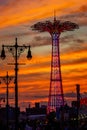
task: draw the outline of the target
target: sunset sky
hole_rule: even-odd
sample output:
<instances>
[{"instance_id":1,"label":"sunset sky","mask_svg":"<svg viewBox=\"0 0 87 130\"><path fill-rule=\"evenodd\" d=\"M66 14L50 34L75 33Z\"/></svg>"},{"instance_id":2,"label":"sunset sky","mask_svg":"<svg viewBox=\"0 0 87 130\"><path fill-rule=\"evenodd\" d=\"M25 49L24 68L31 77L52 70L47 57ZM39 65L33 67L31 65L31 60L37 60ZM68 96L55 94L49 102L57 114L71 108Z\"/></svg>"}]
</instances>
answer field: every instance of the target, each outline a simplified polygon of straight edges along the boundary
<instances>
[{"instance_id":1,"label":"sunset sky","mask_svg":"<svg viewBox=\"0 0 87 130\"><path fill-rule=\"evenodd\" d=\"M26 45L31 45L32 57L31 61L26 58L27 53L27 49L21 54L19 59L18 62L21 63L27 63L24 65L19 65L18 77L19 95L19 105L23 111L28 106L30 102L31 106L35 102L41 102L41 104L45 104L48 100L49 89L50 83L50 74L51 52L51 46L52 48L51 38L50 34L46 32L41 33L37 31L32 31L31 26L36 23L40 21L44 21L48 20L53 21L54 15L54 11L55 9L57 19L63 21L69 21L77 23L79 25L79 29L73 31L62 33L60 37L60 55L61 61L62 81L65 101L69 103L76 98L76 84L80 84L80 88L81 94L82 97L87 96L87 40L87 0L60 0L62 1L54 0L0 0L0 53L2 49L2 44L7 45L13 45L15 44L15 40L16 36L18 39L18 44L21 45L25 44ZM8 63L14 63L14 59L10 53L8 51L5 47L6 55L7 56L5 60L0 60L0 76L6 76L7 70L9 75L10 76L14 76L14 65L8 65ZM12 106L14 106L14 83L13 85L14 80L12 80L9 86L9 101ZM6 94L6 86L2 80L2 84L0 86L0 97L4 97Z\"/></svg>"}]
</instances>

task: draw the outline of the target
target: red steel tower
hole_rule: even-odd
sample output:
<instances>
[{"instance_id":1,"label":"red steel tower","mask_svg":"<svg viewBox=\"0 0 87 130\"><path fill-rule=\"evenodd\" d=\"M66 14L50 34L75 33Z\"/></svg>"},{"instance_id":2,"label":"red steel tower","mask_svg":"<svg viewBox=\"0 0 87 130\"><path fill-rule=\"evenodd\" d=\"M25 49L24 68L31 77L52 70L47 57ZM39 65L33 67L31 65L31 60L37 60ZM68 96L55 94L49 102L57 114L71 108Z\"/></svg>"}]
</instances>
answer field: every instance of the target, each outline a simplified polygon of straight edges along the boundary
<instances>
[{"instance_id":1,"label":"red steel tower","mask_svg":"<svg viewBox=\"0 0 87 130\"><path fill-rule=\"evenodd\" d=\"M78 28L78 25L69 21L62 22L58 20L57 21L55 16L54 19L54 20L52 23L51 21L39 22L35 24L31 27L33 31L34 30L37 30L41 32L45 32L46 31L50 33L52 40L52 51L51 64L51 68L50 83L49 97L47 111L49 113L53 111L55 111L55 112L61 107L59 106L63 106L64 104L64 97L63 93L62 80L61 74L60 61L59 43L59 38L61 33L67 31L73 31L73 30Z\"/></svg>"}]
</instances>

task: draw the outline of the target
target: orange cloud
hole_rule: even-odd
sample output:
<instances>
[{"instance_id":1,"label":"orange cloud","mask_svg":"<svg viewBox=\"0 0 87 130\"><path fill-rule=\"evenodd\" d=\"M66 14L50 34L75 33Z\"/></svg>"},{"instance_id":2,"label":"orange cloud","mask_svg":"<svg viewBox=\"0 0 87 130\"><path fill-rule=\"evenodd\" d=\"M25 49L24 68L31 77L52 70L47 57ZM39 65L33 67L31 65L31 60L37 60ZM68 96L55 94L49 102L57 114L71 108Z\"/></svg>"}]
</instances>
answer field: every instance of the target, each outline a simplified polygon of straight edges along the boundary
<instances>
[{"instance_id":1,"label":"orange cloud","mask_svg":"<svg viewBox=\"0 0 87 130\"><path fill-rule=\"evenodd\" d=\"M42 1L41 3L41 0L39 4L38 1L34 2L31 2L27 0L24 1L22 0L20 1L12 2L7 5L6 5L3 7L1 9L2 14L0 15L2 16L0 21L0 25L1 29L3 27L16 25L20 23L23 23L33 21L31 20L35 21L39 19L39 20L44 18L51 17L53 14L53 10L55 10L53 9L58 10L58 14L60 15L66 12L64 11L63 13L62 10L67 10L68 6L70 9L70 7L74 7L78 3L73 0L71 1L68 0L67 3L65 1L59 2L56 0L54 1L56 2L52 1L54 0L50 1L50 4L47 3L49 2L45 0L44 2ZM80 5L82 2L82 0L80 0ZM22 5L24 6L21 6Z\"/></svg>"}]
</instances>

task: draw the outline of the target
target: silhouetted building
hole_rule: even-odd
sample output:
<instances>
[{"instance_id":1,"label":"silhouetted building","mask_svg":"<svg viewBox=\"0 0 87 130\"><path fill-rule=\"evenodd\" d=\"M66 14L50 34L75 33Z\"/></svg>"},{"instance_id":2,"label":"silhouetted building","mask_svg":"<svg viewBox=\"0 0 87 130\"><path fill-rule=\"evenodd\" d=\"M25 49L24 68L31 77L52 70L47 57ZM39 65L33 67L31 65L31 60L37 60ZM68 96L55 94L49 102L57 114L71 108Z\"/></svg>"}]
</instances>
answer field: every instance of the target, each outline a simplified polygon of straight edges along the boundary
<instances>
[{"instance_id":1,"label":"silhouetted building","mask_svg":"<svg viewBox=\"0 0 87 130\"><path fill-rule=\"evenodd\" d=\"M40 103L38 102L35 103L35 108L40 108Z\"/></svg>"},{"instance_id":2,"label":"silhouetted building","mask_svg":"<svg viewBox=\"0 0 87 130\"><path fill-rule=\"evenodd\" d=\"M46 106L42 107L40 107L40 103L35 103L35 107L29 108L31 107L27 108L26 107L26 111L27 115L35 115L42 114L46 114L46 111L47 107Z\"/></svg>"}]
</instances>

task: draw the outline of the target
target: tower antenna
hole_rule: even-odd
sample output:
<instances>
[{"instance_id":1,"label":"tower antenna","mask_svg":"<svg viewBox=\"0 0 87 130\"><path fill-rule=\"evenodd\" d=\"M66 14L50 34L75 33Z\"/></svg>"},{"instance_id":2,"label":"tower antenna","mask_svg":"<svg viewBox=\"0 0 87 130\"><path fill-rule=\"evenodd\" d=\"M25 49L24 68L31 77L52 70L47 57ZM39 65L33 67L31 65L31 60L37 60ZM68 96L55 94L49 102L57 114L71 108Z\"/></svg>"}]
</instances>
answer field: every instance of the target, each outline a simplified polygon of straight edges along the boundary
<instances>
[{"instance_id":1,"label":"tower antenna","mask_svg":"<svg viewBox=\"0 0 87 130\"><path fill-rule=\"evenodd\" d=\"M54 9L54 21L56 21L56 11Z\"/></svg>"}]
</instances>

